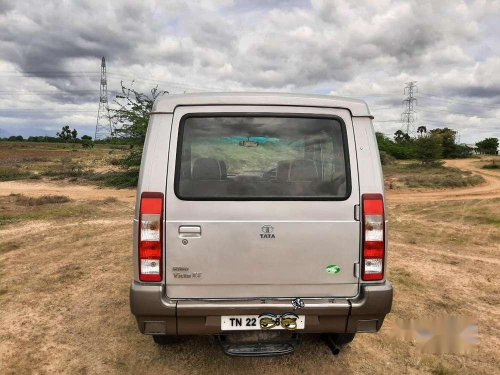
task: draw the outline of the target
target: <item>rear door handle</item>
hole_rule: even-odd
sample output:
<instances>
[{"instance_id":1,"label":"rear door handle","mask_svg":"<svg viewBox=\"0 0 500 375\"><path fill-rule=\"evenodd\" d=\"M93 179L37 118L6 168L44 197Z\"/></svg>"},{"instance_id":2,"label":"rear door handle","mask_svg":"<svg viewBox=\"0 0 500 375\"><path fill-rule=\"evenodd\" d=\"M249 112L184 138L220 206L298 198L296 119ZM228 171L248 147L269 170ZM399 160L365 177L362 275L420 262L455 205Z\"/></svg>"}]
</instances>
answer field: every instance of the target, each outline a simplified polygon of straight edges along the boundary
<instances>
[{"instance_id":1,"label":"rear door handle","mask_svg":"<svg viewBox=\"0 0 500 375\"><path fill-rule=\"evenodd\" d=\"M201 237L201 227L199 226L179 226L179 237L182 238L186 238Z\"/></svg>"}]
</instances>

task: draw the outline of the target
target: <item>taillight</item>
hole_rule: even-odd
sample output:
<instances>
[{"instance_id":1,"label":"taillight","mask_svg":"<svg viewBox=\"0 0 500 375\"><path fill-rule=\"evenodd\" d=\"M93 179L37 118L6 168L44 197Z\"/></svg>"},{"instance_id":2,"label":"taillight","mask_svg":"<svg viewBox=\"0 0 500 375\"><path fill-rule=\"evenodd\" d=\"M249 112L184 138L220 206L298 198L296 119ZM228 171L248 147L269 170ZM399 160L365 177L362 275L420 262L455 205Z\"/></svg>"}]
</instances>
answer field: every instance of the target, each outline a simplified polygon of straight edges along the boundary
<instances>
[{"instance_id":1,"label":"taillight","mask_svg":"<svg viewBox=\"0 0 500 375\"><path fill-rule=\"evenodd\" d=\"M141 196L140 206L139 229L139 246L138 250L139 258L139 277L140 281L151 282L157 282L162 280L162 260L163 222L163 193L144 192Z\"/></svg>"},{"instance_id":2,"label":"taillight","mask_svg":"<svg viewBox=\"0 0 500 375\"><path fill-rule=\"evenodd\" d=\"M363 253L362 266L362 280L369 281L382 280L384 276L385 237L385 228L384 205L382 194L364 194L362 197Z\"/></svg>"}]
</instances>

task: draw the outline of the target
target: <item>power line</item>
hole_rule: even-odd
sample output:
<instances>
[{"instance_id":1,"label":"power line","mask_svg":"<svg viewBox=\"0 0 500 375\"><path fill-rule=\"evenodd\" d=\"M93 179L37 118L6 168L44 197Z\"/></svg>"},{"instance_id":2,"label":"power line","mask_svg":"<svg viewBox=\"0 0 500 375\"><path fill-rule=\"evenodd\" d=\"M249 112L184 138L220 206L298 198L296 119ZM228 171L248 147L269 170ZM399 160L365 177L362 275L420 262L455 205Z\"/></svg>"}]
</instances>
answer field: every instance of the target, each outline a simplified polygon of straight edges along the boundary
<instances>
[{"instance_id":1,"label":"power line","mask_svg":"<svg viewBox=\"0 0 500 375\"><path fill-rule=\"evenodd\" d=\"M436 110L428 109L421 109L421 111L431 113L443 113L459 115L461 116L474 117L485 119L495 119L499 118L495 116L481 116L473 114L467 113L456 112L442 109L444 110L434 109Z\"/></svg>"},{"instance_id":2,"label":"power line","mask_svg":"<svg viewBox=\"0 0 500 375\"><path fill-rule=\"evenodd\" d=\"M480 106L488 107L490 108L497 109L499 108L498 104L497 106L489 104L487 104L475 101L467 100L454 99L446 97L439 96L432 94L427 94L419 92L419 94L425 97L434 98L436 98L431 100L436 100L461 104Z\"/></svg>"},{"instance_id":3,"label":"power line","mask_svg":"<svg viewBox=\"0 0 500 375\"><path fill-rule=\"evenodd\" d=\"M197 86L182 83L173 81L153 79L137 78L123 74L117 73L110 73L109 75L113 76L118 77L129 79L133 81L144 82L149 82L158 84L159 83L163 83L172 86L185 89L213 91L213 90L218 91L224 90L223 88L217 87L200 86L196 85Z\"/></svg>"},{"instance_id":4,"label":"power line","mask_svg":"<svg viewBox=\"0 0 500 375\"><path fill-rule=\"evenodd\" d=\"M43 108L39 109L27 108L13 108L9 109L0 109L0 112L15 113L13 114L20 113L24 113L22 112L29 113L50 112L62 112L66 113L77 112L84 112L95 113L95 110L90 110L68 109L49 109Z\"/></svg>"}]
</instances>

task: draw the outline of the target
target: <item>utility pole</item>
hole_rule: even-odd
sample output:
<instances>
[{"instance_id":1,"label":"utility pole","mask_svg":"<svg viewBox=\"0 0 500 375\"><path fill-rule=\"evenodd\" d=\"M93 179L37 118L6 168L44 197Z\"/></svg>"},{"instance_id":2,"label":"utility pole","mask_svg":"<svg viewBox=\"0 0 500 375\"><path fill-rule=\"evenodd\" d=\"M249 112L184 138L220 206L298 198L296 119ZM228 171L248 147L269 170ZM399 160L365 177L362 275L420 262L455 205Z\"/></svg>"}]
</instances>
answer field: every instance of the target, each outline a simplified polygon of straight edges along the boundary
<instances>
[{"instance_id":1,"label":"utility pole","mask_svg":"<svg viewBox=\"0 0 500 375\"><path fill-rule=\"evenodd\" d=\"M403 127L406 127L406 134L410 135L410 133L413 134L415 130L416 114L415 108L417 100L414 96L418 91L416 81L410 81L412 82L407 82L403 92L408 96L403 100L404 108L405 109L401 116Z\"/></svg>"},{"instance_id":2,"label":"utility pole","mask_svg":"<svg viewBox=\"0 0 500 375\"><path fill-rule=\"evenodd\" d=\"M99 106L96 124L95 135L94 139L97 140L109 138L113 137L111 121L109 113L108 97L107 90L106 67L105 57L102 57L101 66L100 94Z\"/></svg>"}]
</instances>

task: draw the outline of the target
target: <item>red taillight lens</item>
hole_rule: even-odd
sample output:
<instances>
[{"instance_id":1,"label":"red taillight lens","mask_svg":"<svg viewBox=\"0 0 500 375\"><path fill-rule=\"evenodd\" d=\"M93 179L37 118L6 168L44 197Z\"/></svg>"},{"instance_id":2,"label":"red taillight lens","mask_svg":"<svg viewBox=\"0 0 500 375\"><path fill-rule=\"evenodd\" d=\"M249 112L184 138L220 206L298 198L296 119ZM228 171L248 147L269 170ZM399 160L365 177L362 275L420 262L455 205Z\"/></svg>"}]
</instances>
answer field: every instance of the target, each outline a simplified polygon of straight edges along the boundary
<instances>
[{"instance_id":1,"label":"red taillight lens","mask_svg":"<svg viewBox=\"0 0 500 375\"><path fill-rule=\"evenodd\" d=\"M385 225L384 204L382 194L364 194L362 197L363 252L362 267L362 279L365 281L371 281L382 280L384 277L385 239Z\"/></svg>"},{"instance_id":2,"label":"red taillight lens","mask_svg":"<svg viewBox=\"0 0 500 375\"><path fill-rule=\"evenodd\" d=\"M139 257L139 277L140 281L151 282L157 282L162 280L162 255L163 227L163 193L156 193L145 192L141 194L139 225L139 247L138 251Z\"/></svg>"}]
</instances>

